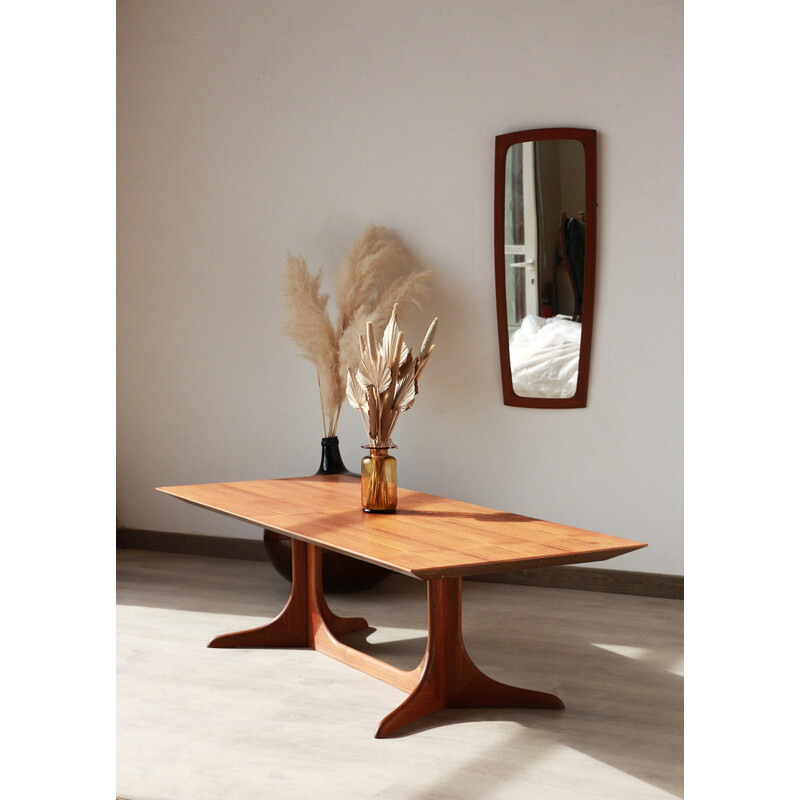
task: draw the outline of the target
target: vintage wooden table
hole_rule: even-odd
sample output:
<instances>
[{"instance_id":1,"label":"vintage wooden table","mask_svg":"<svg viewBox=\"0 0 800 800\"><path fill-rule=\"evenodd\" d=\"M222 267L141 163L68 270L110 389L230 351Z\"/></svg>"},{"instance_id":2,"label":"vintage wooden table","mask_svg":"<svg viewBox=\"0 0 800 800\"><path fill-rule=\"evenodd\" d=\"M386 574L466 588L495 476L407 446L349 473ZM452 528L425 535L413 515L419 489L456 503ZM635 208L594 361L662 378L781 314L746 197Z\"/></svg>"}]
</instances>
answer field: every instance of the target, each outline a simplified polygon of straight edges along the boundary
<instances>
[{"instance_id":1,"label":"vintage wooden table","mask_svg":"<svg viewBox=\"0 0 800 800\"><path fill-rule=\"evenodd\" d=\"M489 678L472 662L463 643L461 621L462 577L514 569L590 562L608 559L646 546L645 544L399 488L395 514L367 514L361 510L359 480L346 474L158 488L163 492L187 502L292 537L293 577L291 594L281 614L262 627L217 636L207 646L256 648L305 647L317 650L384 681L408 693L406 700L379 723L376 738L389 737L407 724L445 708L564 708L562 701L555 695L507 685ZM322 589L320 548L327 548L427 582L428 640L424 657L416 670L404 671L344 644L338 637L368 627L366 619L337 617L328 607Z\"/></svg>"}]
</instances>

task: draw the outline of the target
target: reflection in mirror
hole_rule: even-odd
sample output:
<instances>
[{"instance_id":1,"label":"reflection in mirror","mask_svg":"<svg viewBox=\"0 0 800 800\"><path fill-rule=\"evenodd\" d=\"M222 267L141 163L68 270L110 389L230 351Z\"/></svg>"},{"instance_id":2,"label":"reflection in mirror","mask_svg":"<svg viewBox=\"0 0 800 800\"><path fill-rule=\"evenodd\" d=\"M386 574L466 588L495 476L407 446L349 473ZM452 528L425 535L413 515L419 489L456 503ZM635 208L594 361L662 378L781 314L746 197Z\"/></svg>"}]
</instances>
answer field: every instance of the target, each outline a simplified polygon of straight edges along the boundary
<instances>
[{"instance_id":1,"label":"reflection in mirror","mask_svg":"<svg viewBox=\"0 0 800 800\"><path fill-rule=\"evenodd\" d=\"M581 129L548 129L507 134L497 138L495 202L495 246L498 313L505 404L578 408L586 405L594 270L595 132Z\"/></svg>"}]
</instances>

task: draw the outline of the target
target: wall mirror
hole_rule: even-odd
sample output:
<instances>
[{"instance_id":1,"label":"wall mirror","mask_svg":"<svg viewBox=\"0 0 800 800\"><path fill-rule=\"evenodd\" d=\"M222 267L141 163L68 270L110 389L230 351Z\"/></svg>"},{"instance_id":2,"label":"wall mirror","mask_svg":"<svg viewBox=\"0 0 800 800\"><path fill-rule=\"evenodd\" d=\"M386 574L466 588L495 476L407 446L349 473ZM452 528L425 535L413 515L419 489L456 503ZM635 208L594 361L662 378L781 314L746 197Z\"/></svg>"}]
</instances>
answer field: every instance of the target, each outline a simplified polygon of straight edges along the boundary
<instances>
[{"instance_id":1,"label":"wall mirror","mask_svg":"<svg viewBox=\"0 0 800 800\"><path fill-rule=\"evenodd\" d=\"M495 137L495 272L500 360L505 405L558 408L586 407L594 298L596 227L596 131L588 129L552 128L520 131Z\"/></svg>"}]
</instances>

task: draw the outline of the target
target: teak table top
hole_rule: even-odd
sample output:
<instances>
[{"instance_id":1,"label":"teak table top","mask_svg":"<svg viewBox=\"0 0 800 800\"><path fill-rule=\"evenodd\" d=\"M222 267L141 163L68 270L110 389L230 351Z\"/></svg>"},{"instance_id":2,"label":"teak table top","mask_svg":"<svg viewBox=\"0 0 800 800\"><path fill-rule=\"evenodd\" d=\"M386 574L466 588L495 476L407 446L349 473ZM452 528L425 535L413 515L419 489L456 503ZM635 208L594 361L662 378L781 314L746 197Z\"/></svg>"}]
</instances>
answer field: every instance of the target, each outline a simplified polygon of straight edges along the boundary
<instances>
[{"instance_id":1,"label":"teak table top","mask_svg":"<svg viewBox=\"0 0 800 800\"><path fill-rule=\"evenodd\" d=\"M394 514L372 514L361 511L359 480L346 474L170 487L159 487L160 491L190 503L316 545L389 568L394 571L424 580L498 572L514 569L590 562L608 559L647 546L642 543L404 489L398 488L398 509Z\"/></svg>"}]
</instances>

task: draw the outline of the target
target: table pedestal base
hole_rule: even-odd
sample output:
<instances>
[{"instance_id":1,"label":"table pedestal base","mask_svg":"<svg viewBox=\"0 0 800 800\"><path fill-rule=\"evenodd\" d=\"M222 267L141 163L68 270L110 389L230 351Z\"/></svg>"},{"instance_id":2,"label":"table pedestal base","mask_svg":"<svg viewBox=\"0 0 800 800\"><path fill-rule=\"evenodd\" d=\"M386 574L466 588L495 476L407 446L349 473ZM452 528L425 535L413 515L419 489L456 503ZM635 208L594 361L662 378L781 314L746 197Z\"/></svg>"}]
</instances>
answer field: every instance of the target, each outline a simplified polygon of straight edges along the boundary
<instances>
[{"instance_id":1,"label":"table pedestal base","mask_svg":"<svg viewBox=\"0 0 800 800\"><path fill-rule=\"evenodd\" d=\"M489 678L473 663L467 652L463 641L461 620L462 590L461 578L441 578L427 581L428 615L428 640L425 654L419 666L411 671L402 670L344 644L338 637L368 627L366 619L339 617L330 610L324 597L321 576L321 550L317 547L293 538L292 542L293 576L291 595L280 615L267 625L214 638L207 646L217 648L237 647L254 648L307 647L319 651L409 693L405 701L380 722L375 738L390 737L406 725L445 708L532 708L563 709L564 703L555 695L509 686Z\"/></svg>"}]
</instances>

